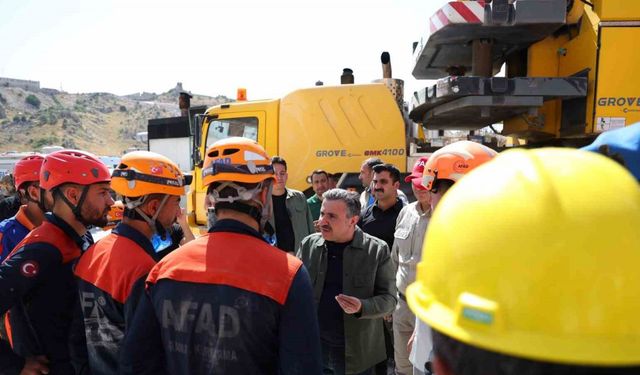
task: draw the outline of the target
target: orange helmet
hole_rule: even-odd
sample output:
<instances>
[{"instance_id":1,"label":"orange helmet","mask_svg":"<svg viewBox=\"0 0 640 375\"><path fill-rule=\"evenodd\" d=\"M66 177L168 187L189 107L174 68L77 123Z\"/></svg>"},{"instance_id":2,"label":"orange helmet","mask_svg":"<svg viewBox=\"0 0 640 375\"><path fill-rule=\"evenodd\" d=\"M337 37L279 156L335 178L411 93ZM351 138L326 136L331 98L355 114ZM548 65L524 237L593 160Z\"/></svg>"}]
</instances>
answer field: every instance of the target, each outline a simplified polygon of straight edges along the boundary
<instances>
[{"instance_id":1,"label":"orange helmet","mask_svg":"<svg viewBox=\"0 0 640 375\"><path fill-rule=\"evenodd\" d=\"M40 171L42 165L44 160L43 156L39 154L33 154L25 157L21 159L16 163L14 171L14 180L15 188L19 189L22 184L26 182L34 182L39 181Z\"/></svg>"},{"instance_id":2,"label":"orange helmet","mask_svg":"<svg viewBox=\"0 0 640 375\"><path fill-rule=\"evenodd\" d=\"M45 156L40 172L40 186L46 190L51 190L65 183L72 183L80 185L90 185L95 183L108 182L111 180L110 174L107 166L94 155L88 152L76 150L61 150Z\"/></svg>"},{"instance_id":3,"label":"orange helmet","mask_svg":"<svg viewBox=\"0 0 640 375\"><path fill-rule=\"evenodd\" d=\"M122 220L124 213L124 206L122 201L116 201L111 207L107 215L108 223L101 228L104 230L108 230L113 228Z\"/></svg>"},{"instance_id":4,"label":"orange helmet","mask_svg":"<svg viewBox=\"0 0 640 375\"><path fill-rule=\"evenodd\" d=\"M111 183L111 188L117 193L123 196L132 198L145 196L151 194L163 194L180 196L185 194L185 177L177 165L165 156L153 152L145 151L134 151L123 156L120 163L113 171Z\"/></svg>"},{"instance_id":5,"label":"orange helmet","mask_svg":"<svg viewBox=\"0 0 640 375\"><path fill-rule=\"evenodd\" d=\"M270 179L275 180L275 176L271 165L270 158L262 147L256 142L247 138L237 137L229 137L216 142L210 146L205 155L204 166L202 173L203 187L206 187L214 182L222 182L257 183Z\"/></svg>"},{"instance_id":6,"label":"orange helmet","mask_svg":"<svg viewBox=\"0 0 640 375\"><path fill-rule=\"evenodd\" d=\"M449 180L456 182L466 174L480 165L490 160L497 155L496 151L478 143L470 141L459 141L443 147L439 149L430 156L424 167L423 178L422 183L428 190L432 189L436 181L441 180Z\"/></svg>"}]
</instances>

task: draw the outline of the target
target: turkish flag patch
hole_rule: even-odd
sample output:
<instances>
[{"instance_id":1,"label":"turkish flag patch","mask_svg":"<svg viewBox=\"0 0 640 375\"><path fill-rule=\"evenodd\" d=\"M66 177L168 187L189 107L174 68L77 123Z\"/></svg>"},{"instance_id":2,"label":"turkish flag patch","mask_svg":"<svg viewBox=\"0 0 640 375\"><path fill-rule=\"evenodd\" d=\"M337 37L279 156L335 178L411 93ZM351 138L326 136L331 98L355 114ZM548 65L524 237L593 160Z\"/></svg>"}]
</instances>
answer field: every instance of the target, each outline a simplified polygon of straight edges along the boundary
<instances>
[{"instance_id":1,"label":"turkish flag patch","mask_svg":"<svg viewBox=\"0 0 640 375\"><path fill-rule=\"evenodd\" d=\"M152 174L161 174L163 173L163 169L162 166L152 166L150 170Z\"/></svg>"},{"instance_id":2,"label":"turkish flag patch","mask_svg":"<svg viewBox=\"0 0 640 375\"><path fill-rule=\"evenodd\" d=\"M39 266L38 262L31 260L27 261L25 261L20 267L20 271L23 276L28 277L34 277L38 274L39 270Z\"/></svg>"}]
</instances>

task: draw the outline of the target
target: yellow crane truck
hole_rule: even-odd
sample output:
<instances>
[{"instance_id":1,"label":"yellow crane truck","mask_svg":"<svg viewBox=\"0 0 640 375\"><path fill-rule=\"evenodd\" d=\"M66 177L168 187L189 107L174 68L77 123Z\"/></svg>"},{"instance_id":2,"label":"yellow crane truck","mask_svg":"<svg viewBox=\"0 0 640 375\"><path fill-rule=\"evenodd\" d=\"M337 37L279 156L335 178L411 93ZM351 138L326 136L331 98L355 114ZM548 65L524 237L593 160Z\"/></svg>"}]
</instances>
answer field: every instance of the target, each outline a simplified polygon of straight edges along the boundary
<instances>
[{"instance_id":1,"label":"yellow crane truck","mask_svg":"<svg viewBox=\"0 0 640 375\"><path fill-rule=\"evenodd\" d=\"M402 98L393 96L392 92L401 92L402 82L388 78L369 84L352 84L353 80L349 70L345 69L342 79L345 84L337 86L318 86L297 90L279 99L228 103L210 108L203 114L196 116L196 122L201 130L194 138L194 177L191 193L187 200L187 208L199 225L206 224L205 192L201 187L201 168L206 148L217 140L232 136L241 136L256 140L264 146L269 155L280 155L287 161L289 178L288 187L304 191L308 189L307 176L315 169L323 169L331 173L358 173L361 164L366 158L376 156L396 165L404 172L407 164L407 146L406 127L409 122L405 112L401 110ZM390 68L387 54L387 72Z\"/></svg>"},{"instance_id":2,"label":"yellow crane truck","mask_svg":"<svg viewBox=\"0 0 640 375\"><path fill-rule=\"evenodd\" d=\"M414 78L438 80L414 94L412 108L408 114L403 110L402 81L392 79L388 57L383 54L384 78L372 84L354 84L347 71L341 86L319 86L297 90L279 99L231 103L215 106L196 117L193 148L194 182L186 203L194 225L206 225L205 193L201 186L201 168L206 148L218 139L230 136L243 136L259 141L270 155L280 155L288 161L289 187L303 191L308 189L307 177L313 169L323 169L332 173L357 174L364 158L376 156L396 165L404 172L412 159L413 122L428 130L474 130L502 122L502 134L515 136L532 144L584 144L600 132L634 123L640 119L640 92L636 72L640 64L640 50L632 46L640 40L640 0L489 0L449 2L431 17L429 38L414 44L415 57ZM504 76L495 76L504 68Z\"/></svg>"},{"instance_id":3,"label":"yellow crane truck","mask_svg":"<svg viewBox=\"0 0 640 375\"><path fill-rule=\"evenodd\" d=\"M502 134L516 136L535 144L555 144L578 145L600 132L632 124L640 120L640 93L637 70L640 65L640 50L632 46L640 40L640 0L494 0L490 1L450 1L429 19L430 37L416 46L413 76L419 79L437 79L436 83L414 94L416 105L410 113L411 119L429 129L462 129L473 130L503 122ZM504 77L495 76L504 67Z\"/></svg>"}]
</instances>

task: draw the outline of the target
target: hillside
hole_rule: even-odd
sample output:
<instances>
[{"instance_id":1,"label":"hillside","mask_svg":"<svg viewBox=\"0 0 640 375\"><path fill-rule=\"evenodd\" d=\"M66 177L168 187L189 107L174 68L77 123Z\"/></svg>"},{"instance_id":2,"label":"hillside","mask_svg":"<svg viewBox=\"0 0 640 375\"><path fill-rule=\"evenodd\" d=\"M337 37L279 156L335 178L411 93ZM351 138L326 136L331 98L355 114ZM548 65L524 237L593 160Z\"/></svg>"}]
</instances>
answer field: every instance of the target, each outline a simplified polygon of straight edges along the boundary
<instances>
[{"instance_id":1,"label":"hillside","mask_svg":"<svg viewBox=\"0 0 640 375\"><path fill-rule=\"evenodd\" d=\"M148 93L119 96L107 93L95 93L73 94L50 89L28 90L16 87L0 86L0 153L8 151L39 151L42 146L53 145L87 150L100 155L121 155L123 151L131 147L146 149L146 142L138 142L135 137L138 132L146 131L148 119L179 116L178 99L178 90L175 88L161 94ZM206 105L211 106L231 100L223 96L213 97L194 95L190 105Z\"/></svg>"}]
</instances>

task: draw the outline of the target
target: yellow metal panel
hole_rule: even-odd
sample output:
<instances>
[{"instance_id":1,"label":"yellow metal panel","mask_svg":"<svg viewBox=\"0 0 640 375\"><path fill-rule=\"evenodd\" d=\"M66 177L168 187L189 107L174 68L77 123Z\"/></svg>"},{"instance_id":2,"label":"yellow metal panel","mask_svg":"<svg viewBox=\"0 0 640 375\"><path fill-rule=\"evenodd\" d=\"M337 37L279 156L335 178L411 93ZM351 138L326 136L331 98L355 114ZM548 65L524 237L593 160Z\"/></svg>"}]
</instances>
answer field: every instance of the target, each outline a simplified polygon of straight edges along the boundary
<instances>
[{"instance_id":1,"label":"yellow metal panel","mask_svg":"<svg viewBox=\"0 0 640 375\"><path fill-rule=\"evenodd\" d=\"M640 1L636 0L593 0L594 8L595 11L599 16L602 21L623 21L640 20Z\"/></svg>"},{"instance_id":2,"label":"yellow metal panel","mask_svg":"<svg viewBox=\"0 0 640 375\"><path fill-rule=\"evenodd\" d=\"M640 40L640 27L602 27L601 32L601 48L599 56L599 61L594 132L598 132L622 125L628 125L640 121L640 76L637 69L640 65L640 50L635 46Z\"/></svg>"},{"instance_id":3,"label":"yellow metal panel","mask_svg":"<svg viewBox=\"0 0 640 375\"><path fill-rule=\"evenodd\" d=\"M589 69L588 78L588 86L586 102L586 120L585 133L591 133L593 124L593 111L595 100L596 74L596 68L598 49L598 27L600 21L597 15L587 6L586 6L578 36L566 43L563 47L567 53L560 58L559 76L570 76L585 69Z\"/></svg>"},{"instance_id":4,"label":"yellow metal panel","mask_svg":"<svg viewBox=\"0 0 640 375\"><path fill-rule=\"evenodd\" d=\"M298 90L284 97L281 102L279 135L280 153L288 162L289 184L294 189L303 190L307 189L306 177L312 170L320 168L332 173L345 172L359 172L360 165L368 157L377 156L389 163L394 163L402 172L406 170L406 150L403 118L393 97L388 89L383 84L361 84L357 85L327 86Z\"/></svg>"},{"instance_id":5,"label":"yellow metal panel","mask_svg":"<svg viewBox=\"0 0 640 375\"><path fill-rule=\"evenodd\" d=\"M524 134L535 137L535 134L553 135L557 135L559 127L560 111L560 105L558 100L546 102L539 110L539 118L529 118L525 115L517 117L504 121L503 134ZM550 37L534 44L528 49L527 68L527 75L530 77L558 77L559 57L558 50L568 39L565 37Z\"/></svg>"},{"instance_id":6,"label":"yellow metal panel","mask_svg":"<svg viewBox=\"0 0 640 375\"><path fill-rule=\"evenodd\" d=\"M558 50L565 41L566 43L566 38L562 37L557 38L553 37L549 37L541 41L530 46L528 50L527 69L527 75L530 77L556 77L558 73L559 57Z\"/></svg>"},{"instance_id":7,"label":"yellow metal panel","mask_svg":"<svg viewBox=\"0 0 640 375\"><path fill-rule=\"evenodd\" d=\"M582 14L582 20L579 32L570 39L566 35L558 37L550 37L531 46L528 52L528 75L534 77L568 77L589 68L586 119L586 132L590 134L592 127L592 116L595 99L595 88L598 34L600 18L586 5ZM547 135L560 136L560 132L562 108L561 100L546 101L544 105L539 111L543 124L530 123L532 119L528 119L529 123L522 117L511 119L504 122L504 134L518 134L530 136L541 135Z\"/></svg>"}]
</instances>

